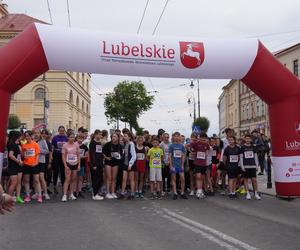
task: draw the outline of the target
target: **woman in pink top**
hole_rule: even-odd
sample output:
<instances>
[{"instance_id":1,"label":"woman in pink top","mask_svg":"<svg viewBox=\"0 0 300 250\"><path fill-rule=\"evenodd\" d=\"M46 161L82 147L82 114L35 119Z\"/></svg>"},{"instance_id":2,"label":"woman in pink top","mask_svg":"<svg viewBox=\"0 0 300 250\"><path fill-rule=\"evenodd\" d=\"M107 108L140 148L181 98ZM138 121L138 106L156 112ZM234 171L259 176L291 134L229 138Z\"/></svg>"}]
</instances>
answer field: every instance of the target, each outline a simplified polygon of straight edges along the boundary
<instances>
[{"instance_id":1,"label":"woman in pink top","mask_svg":"<svg viewBox=\"0 0 300 250\"><path fill-rule=\"evenodd\" d=\"M70 195L69 199L72 200L76 200L76 197L74 196L74 192L77 179L77 174L80 169L80 149L78 143L75 143L75 136L74 132L70 132L69 134L68 132L68 142L63 145L62 150L62 158L65 170L65 180L63 190L63 194L62 201L65 202L67 201L67 194L69 186L70 184Z\"/></svg>"}]
</instances>

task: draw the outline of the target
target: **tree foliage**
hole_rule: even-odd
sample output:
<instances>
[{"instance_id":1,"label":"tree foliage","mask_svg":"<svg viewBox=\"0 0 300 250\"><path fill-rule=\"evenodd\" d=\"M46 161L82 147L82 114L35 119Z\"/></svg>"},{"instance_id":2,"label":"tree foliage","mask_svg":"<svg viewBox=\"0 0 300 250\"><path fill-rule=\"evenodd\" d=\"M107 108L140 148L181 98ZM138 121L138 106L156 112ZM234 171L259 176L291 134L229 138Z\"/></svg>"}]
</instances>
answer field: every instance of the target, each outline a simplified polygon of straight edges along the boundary
<instances>
[{"instance_id":1,"label":"tree foliage","mask_svg":"<svg viewBox=\"0 0 300 250\"><path fill-rule=\"evenodd\" d=\"M210 122L207 117L199 117L201 118L197 118L193 123L193 126L197 126L200 127L201 131L205 132L205 134L208 130L210 125Z\"/></svg>"},{"instance_id":2,"label":"tree foliage","mask_svg":"<svg viewBox=\"0 0 300 250\"><path fill-rule=\"evenodd\" d=\"M105 98L104 104L105 110L105 114L109 122L115 122L119 120L123 122L129 123L131 129L133 128L138 131L140 129L138 123L138 119L141 115L152 107L154 100L154 96L148 95L147 91L145 87L141 81L122 81L114 88L113 92L109 93Z\"/></svg>"},{"instance_id":3,"label":"tree foliage","mask_svg":"<svg viewBox=\"0 0 300 250\"><path fill-rule=\"evenodd\" d=\"M8 129L17 129L21 126L21 122L18 116L14 114L10 114L12 115L9 115L8 125Z\"/></svg>"}]
</instances>

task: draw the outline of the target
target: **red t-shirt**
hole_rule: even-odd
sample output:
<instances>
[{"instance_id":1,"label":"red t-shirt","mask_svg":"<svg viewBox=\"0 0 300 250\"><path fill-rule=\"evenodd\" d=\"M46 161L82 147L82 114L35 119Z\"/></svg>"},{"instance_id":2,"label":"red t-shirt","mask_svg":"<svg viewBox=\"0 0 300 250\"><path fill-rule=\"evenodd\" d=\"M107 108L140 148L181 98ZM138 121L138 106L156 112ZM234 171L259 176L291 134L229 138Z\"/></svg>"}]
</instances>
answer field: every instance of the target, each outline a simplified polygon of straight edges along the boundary
<instances>
[{"instance_id":1,"label":"red t-shirt","mask_svg":"<svg viewBox=\"0 0 300 250\"><path fill-rule=\"evenodd\" d=\"M195 154L194 165L199 166L207 166L207 152L209 149L209 145L206 143L205 143L198 141L199 142L191 143L191 148L194 153L195 151Z\"/></svg>"}]
</instances>

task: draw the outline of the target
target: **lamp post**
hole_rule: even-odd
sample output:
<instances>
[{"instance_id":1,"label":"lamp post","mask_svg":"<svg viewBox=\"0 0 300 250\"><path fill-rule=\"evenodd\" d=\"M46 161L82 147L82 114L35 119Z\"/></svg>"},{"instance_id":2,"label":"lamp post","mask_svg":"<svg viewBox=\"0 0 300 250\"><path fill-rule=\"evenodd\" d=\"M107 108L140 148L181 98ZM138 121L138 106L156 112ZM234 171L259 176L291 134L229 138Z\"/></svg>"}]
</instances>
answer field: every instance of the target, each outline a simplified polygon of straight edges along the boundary
<instances>
[{"instance_id":1,"label":"lamp post","mask_svg":"<svg viewBox=\"0 0 300 250\"><path fill-rule=\"evenodd\" d=\"M197 79L197 88L198 100L197 105L198 103L198 118L200 118L200 92L199 83L199 79ZM192 78L190 85L191 89L192 88L195 86Z\"/></svg>"},{"instance_id":2,"label":"lamp post","mask_svg":"<svg viewBox=\"0 0 300 250\"><path fill-rule=\"evenodd\" d=\"M192 97L189 98L188 99L188 103L189 105L193 102L194 110L194 123L196 119L196 103L194 94L193 93ZM192 101L191 102L191 98L194 100Z\"/></svg>"},{"instance_id":3,"label":"lamp post","mask_svg":"<svg viewBox=\"0 0 300 250\"><path fill-rule=\"evenodd\" d=\"M43 91L44 89L43 93L44 105L44 109L43 118L45 126L47 126L47 113L48 105L46 97L46 76L44 72L42 80L43 84Z\"/></svg>"}]
</instances>

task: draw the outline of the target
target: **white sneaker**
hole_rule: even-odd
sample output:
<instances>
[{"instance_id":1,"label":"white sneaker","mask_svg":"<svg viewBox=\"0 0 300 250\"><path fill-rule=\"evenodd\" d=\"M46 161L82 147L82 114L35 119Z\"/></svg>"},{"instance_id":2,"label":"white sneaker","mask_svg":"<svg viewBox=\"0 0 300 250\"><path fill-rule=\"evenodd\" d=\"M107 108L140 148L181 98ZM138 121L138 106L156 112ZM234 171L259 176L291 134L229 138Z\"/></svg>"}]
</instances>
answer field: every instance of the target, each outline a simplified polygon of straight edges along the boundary
<instances>
[{"instance_id":1,"label":"white sneaker","mask_svg":"<svg viewBox=\"0 0 300 250\"><path fill-rule=\"evenodd\" d=\"M189 195L192 196L194 196L194 191L192 190Z\"/></svg>"},{"instance_id":2,"label":"white sneaker","mask_svg":"<svg viewBox=\"0 0 300 250\"><path fill-rule=\"evenodd\" d=\"M251 200L251 196L249 192L247 192L246 198L247 200Z\"/></svg>"},{"instance_id":3,"label":"white sneaker","mask_svg":"<svg viewBox=\"0 0 300 250\"><path fill-rule=\"evenodd\" d=\"M200 197L198 198L202 199L206 197L204 193L202 191L200 194Z\"/></svg>"},{"instance_id":4,"label":"white sneaker","mask_svg":"<svg viewBox=\"0 0 300 250\"><path fill-rule=\"evenodd\" d=\"M102 201L104 198L98 194L92 197L92 199L96 201Z\"/></svg>"},{"instance_id":5,"label":"white sneaker","mask_svg":"<svg viewBox=\"0 0 300 250\"><path fill-rule=\"evenodd\" d=\"M61 202L62 200L62 202L66 202L67 200L67 195L63 195Z\"/></svg>"},{"instance_id":6,"label":"white sneaker","mask_svg":"<svg viewBox=\"0 0 300 250\"><path fill-rule=\"evenodd\" d=\"M114 198L112 199L117 199L118 198L116 194L117 193L113 193L110 195Z\"/></svg>"},{"instance_id":7,"label":"white sneaker","mask_svg":"<svg viewBox=\"0 0 300 250\"><path fill-rule=\"evenodd\" d=\"M255 193L255 199L257 200L261 200L261 199L260 195L256 192Z\"/></svg>"},{"instance_id":8,"label":"white sneaker","mask_svg":"<svg viewBox=\"0 0 300 250\"><path fill-rule=\"evenodd\" d=\"M77 199L72 193L69 198L71 200L77 200Z\"/></svg>"},{"instance_id":9,"label":"white sneaker","mask_svg":"<svg viewBox=\"0 0 300 250\"><path fill-rule=\"evenodd\" d=\"M31 196L31 199L37 200L38 196L38 194L36 192L35 194Z\"/></svg>"},{"instance_id":10,"label":"white sneaker","mask_svg":"<svg viewBox=\"0 0 300 250\"><path fill-rule=\"evenodd\" d=\"M47 194L45 194L45 198L46 200L50 200L50 196Z\"/></svg>"},{"instance_id":11,"label":"white sneaker","mask_svg":"<svg viewBox=\"0 0 300 250\"><path fill-rule=\"evenodd\" d=\"M105 195L107 196L104 198L109 199L114 199L113 195L109 193Z\"/></svg>"}]
</instances>

